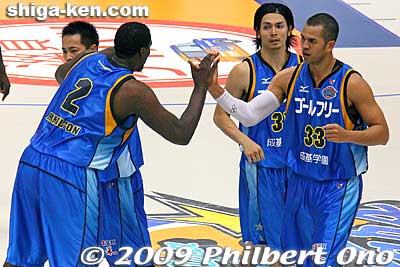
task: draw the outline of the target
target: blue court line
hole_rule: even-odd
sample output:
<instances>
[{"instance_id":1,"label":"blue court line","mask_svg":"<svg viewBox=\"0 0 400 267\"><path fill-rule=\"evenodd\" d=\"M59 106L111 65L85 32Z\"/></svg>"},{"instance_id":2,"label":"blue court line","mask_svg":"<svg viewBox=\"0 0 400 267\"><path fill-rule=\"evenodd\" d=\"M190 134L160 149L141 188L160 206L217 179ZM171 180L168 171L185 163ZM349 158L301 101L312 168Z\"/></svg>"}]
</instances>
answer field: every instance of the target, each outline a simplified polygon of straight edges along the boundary
<instances>
[{"instance_id":1,"label":"blue court line","mask_svg":"<svg viewBox=\"0 0 400 267\"><path fill-rule=\"evenodd\" d=\"M373 95L376 97L387 97L400 96L400 93L394 93L392 94L383 94Z\"/></svg>"},{"instance_id":2,"label":"blue court line","mask_svg":"<svg viewBox=\"0 0 400 267\"><path fill-rule=\"evenodd\" d=\"M45 107L49 105L47 104L40 104L42 103L32 104L14 103L15 104L0 103L0 107L3 106L17 106L36 107ZM389 97L393 97L400 96L400 93L395 93L391 94L381 94L375 95L376 98ZM187 103L166 103L168 104L163 104L163 106L186 106L189 104ZM214 105L217 103L215 102L207 102L203 105Z\"/></svg>"}]
</instances>

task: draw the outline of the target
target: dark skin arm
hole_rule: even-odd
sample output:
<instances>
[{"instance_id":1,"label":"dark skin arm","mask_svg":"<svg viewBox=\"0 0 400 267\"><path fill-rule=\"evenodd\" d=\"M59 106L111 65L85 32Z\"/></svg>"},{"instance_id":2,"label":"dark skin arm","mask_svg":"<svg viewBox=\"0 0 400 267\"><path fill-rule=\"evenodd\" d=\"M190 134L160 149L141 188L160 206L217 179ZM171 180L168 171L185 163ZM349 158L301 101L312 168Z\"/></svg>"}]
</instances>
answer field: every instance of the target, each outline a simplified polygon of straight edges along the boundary
<instances>
[{"instance_id":1,"label":"dark skin arm","mask_svg":"<svg viewBox=\"0 0 400 267\"><path fill-rule=\"evenodd\" d=\"M86 51L85 51L76 56L73 60L68 61L58 67L55 74L56 81L60 84L63 82L68 72L74 64L78 61L84 56L88 54L95 52L93 51L88 50Z\"/></svg>"},{"instance_id":2,"label":"dark skin arm","mask_svg":"<svg viewBox=\"0 0 400 267\"><path fill-rule=\"evenodd\" d=\"M10 90L10 83L7 75L6 72L2 57L1 50L1 46L0 49L0 93L4 94L3 95L2 100L3 102L8 95Z\"/></svg>"},{"instance_id":3,"label":"dark skin arm","mask_svg":"<svg viewBox=\"0 0 400 267\"><path fill-rule=\"evenodd\" d=\"M113 97L113 113L117 122L123 122L129 116L135 114L139 117L152 129L168 140L176 144L184 145L188 144L192 136L200 118L208 86L211 82L213 74L217 64L213 64L219 54L214 52L207 55L199 65L190 64L195 86L187 108L179 119L160 104L152 89L142 82L135 80L129 80L123 84ZM75 59L65 63L58 68L56 72L56 78L58 83L62 82L69 70L77 61L91 51L85 51L76 57ZM105 55L109 52L113 53L112 49L105 49Z\"/></svg>"},{"instance_id":4,"label":"dark skin arm","mask_svg":"<svg viewBox=\"0 0 400 267\"><path fill-rule=\"evenodd\" d=\"M169 141L176 144L184 145L188 144L192 137L201 115L208 86L211 83L213 71L216 65L212 65L218 55L215 52L206 56L199 65L190 64L195 85L188 105L182 115L179 119L173 114L167 110L162 106L151 88L142 82L135 80L129 80L115 93L113 101L113 112L117 121L122 122L130 115L135 114L143 120L149 127Z\"/></svg>"}]
</instances>

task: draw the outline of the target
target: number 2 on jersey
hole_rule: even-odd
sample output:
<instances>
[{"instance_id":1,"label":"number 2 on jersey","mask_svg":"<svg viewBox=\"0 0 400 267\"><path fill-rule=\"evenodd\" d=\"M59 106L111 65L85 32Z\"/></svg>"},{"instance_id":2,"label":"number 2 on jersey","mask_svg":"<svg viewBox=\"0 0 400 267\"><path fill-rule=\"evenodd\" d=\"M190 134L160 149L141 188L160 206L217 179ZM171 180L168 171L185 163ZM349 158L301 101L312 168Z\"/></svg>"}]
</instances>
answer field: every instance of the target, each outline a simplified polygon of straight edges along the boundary
<instances>
[{"instance_id":1,"label":"number 2 on jersey","mask_svg":"<svg viewBox=\"0 0 400 267\"><path fill-rule=\"evenodd\" d=\"M66 111L74 116L75 116L79 109L79 106L74 103L76 101L83 98L87 97L90 93L93 87L93 84L91 80L87 78L81 78L75 83L75 87L76 89L70 92L66 97L61 107L64 111Z\"/></svg>"}]
</instances>

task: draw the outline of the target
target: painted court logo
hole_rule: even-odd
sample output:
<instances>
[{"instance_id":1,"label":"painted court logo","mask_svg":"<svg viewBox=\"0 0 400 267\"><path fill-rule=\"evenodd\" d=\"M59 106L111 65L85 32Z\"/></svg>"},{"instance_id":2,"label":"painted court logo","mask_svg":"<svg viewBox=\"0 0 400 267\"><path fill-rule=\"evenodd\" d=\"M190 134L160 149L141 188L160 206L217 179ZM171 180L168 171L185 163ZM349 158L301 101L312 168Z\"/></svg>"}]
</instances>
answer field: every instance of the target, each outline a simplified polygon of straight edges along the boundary
<instances>
[{"instance_id":1,"label":"painted court logo","mask_svg":"<svg viewBox=\"0 0 400 267\"><path fill-rule=\"evenodd\" d=\"M192 79L189 65L186 60L200 59L211 49L221 50L222 60L219 66L219 73L223 83L229 72L240 60L256 50L252 40L253 36L253 29L227 26L207 24L164 21L145 21L152 33L152 44L150 56L143 71L135 74L137 78L153 87L192 87ZM7 72L13 83L36 85L46 85L57 86L54 75L56 69L63 61L61 47L61 30L70 20L59 20L47 23L24 23L28 20L7 20L0 23L0 45L2 49L3 58L7 68ZM92 21L99 33L100 39L100 49L112 46L115 33L118 28L123 22L122 20L104 19Z\"/></svg>"},{"instance_id":2,"label":"painted court logo","mask_svg":"<svg viewBox=\"0 0 400 267\"><path fill-rule=\"evenodd\" d=\"M171 48L173 50L185 60L199 61L206 55L208 51L215 50L220 52L220 61L223 62L229 61L234 62L240 61L250 55L239 46L242 41L238 40L234 40L225 38L205 38L203 39L195 39L191 42L177 45L172 45Z\"/></svg>"},{"instance_id":3,"label":"painted court logo","mask_svg":"<svg viewBox=\"0 0 400 267\"><path fill-rule=\"evenodd\" d=\"M386 250L394 252L394 260L387 266L394 267L400 267L400 201L390 200L386 200L384 201L376 201L364 203L360 205L353 227L348 244L348 247L354 247L362 251L373 250L378 252Z\"/></svg>"},{"instance_id":4,"label":"painted court logo","mask_svg":"<svg viewBox=\"0 0 400 267\"><path fill-rule=\"evenodd\" d=\"M159 193L154 193L146 196L163 205L170 208L171 212L149 215L149 227L153 243L153 247L145 247L135 250L129 247L120 247L118 251L116 266L133 263L140 265L145 265L152 262L157 266L205 266L209 267L247 265L251 262L253 264L273 264L279 261L284 265L302 264L307 258L319 265L325 263L327 252L327 243L315 243L309 251L286 251L282 253L268 247L254 246L240 246L240 234L238 216L236 210L211 204ZM337 261L341 266L385 266L396 267L400 266L399 255L399 221L400 201L380 201L361 204L347 247L338 253ZM88 265L95 265L101 262L106 255L115 255L111 247L113 240L102 240L102 246L109 246L105 249L100 247L89 247L82 252L81 261Z\"/></svg>"},{"instance_id":5,"label":"painted court logo","mask_svg":"<svg viewBox=\"0 0 400 267\"><path fill-rule=\"evenodd\" d=\"M201 254L200 248L215 246L223 248L229 247L237 251L244 250L240 245L241 238L239 220L237 210L212 204L160 193L154 193L146 196L165 207L169 207L171 212L148 215L150 232L155 249L167 246L174 248L188 246L192 248L194 253ZM386 266L393 267L400 267L400 201L388 201L366 202L360 205L347 246L346 253L358 251L357 253L372 251L377 254L387 251L393 251L394 259ZM327 245L323 243L319 243L310 248L315 250L319 248L323 250ZM220 266L218 256L210 263L214 266ZM193 257L192 264L197 260ZM198 265L186 265L190 266L200 266Z\"/></svg>"}]
</instances>

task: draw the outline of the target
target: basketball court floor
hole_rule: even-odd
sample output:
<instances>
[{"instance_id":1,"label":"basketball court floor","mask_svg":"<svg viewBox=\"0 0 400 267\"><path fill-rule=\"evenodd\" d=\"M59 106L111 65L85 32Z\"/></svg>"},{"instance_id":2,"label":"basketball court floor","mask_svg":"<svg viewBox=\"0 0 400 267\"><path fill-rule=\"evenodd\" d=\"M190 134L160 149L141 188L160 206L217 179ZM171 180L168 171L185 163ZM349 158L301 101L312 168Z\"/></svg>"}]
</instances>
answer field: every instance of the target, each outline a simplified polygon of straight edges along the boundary
<instances>
[{"instance_id":1,"label":"basketball court floor","mask_svg":"<svg viewBox=\"0 0 400 267\"><path fill-rule=\"evenodd\" d=\"M215 244L239 249L240 231L237 209L238 205L238 174L239 150L237 145L223 134L212 122L215 101L208 95L201 119L190 145L179 146L169 143L150 129L142 121L138 123L144 152L145 164L142 168L146 197L145 204L154 248L173 242L178 246L190 243L200 247ZM4 17L0 22L0 44L7 70L12 80L11 92L6 101L0 103L0 178L0 263L4 262L8 240L8 227L11 193L19 158L34 132L40 119L57 88L52 77L56 67L62 62L60 33L63 26L72 19L62 19L41 23L25 19L10 20ZM348 244L360 250L393 250L396 259L388 266L400 266L400 178L399 173L400 137L400 45L367 46L354 46L344 45L335 49L335 56L358 70L372 87L378 103L384 112L390 128L390 142L385 146L369 147L369 170L365 176L362 203ZM208 23L207 19L197 17L198 13L192 11L193 20L186 18L180 22L178 12L167 19L162 16L150 18L147 22L152 32L153 40L152 52L143 73L138 74L138 78L152 85L162 104L179 117L187 105L192 87L190 83L190 67L184 60L204 48L202 41L218 43L220 47L235 47L234 54L226 54L221 66L222 82L233 66L239 62L240 55L254 53L252 42L252 17L260 1L249 1L248 21L235 24L228 19L229 24L215 18ZM400 37L400 15L394 11L400 9L400 3L395 0L348 0L344 1L328 0L351 6L356 11L354 16L364 16L378 23L380 29L395 39ZM112 44L113 34L123 20L94 19L93 23L97 26L103 48ZM365 38L374 41L374 34L360 29L352 33L359 39ZM340 26L358 29L355 25ZM297 25L297 29L301 29L302 25Z\"/></svg>"}]
</instances>

